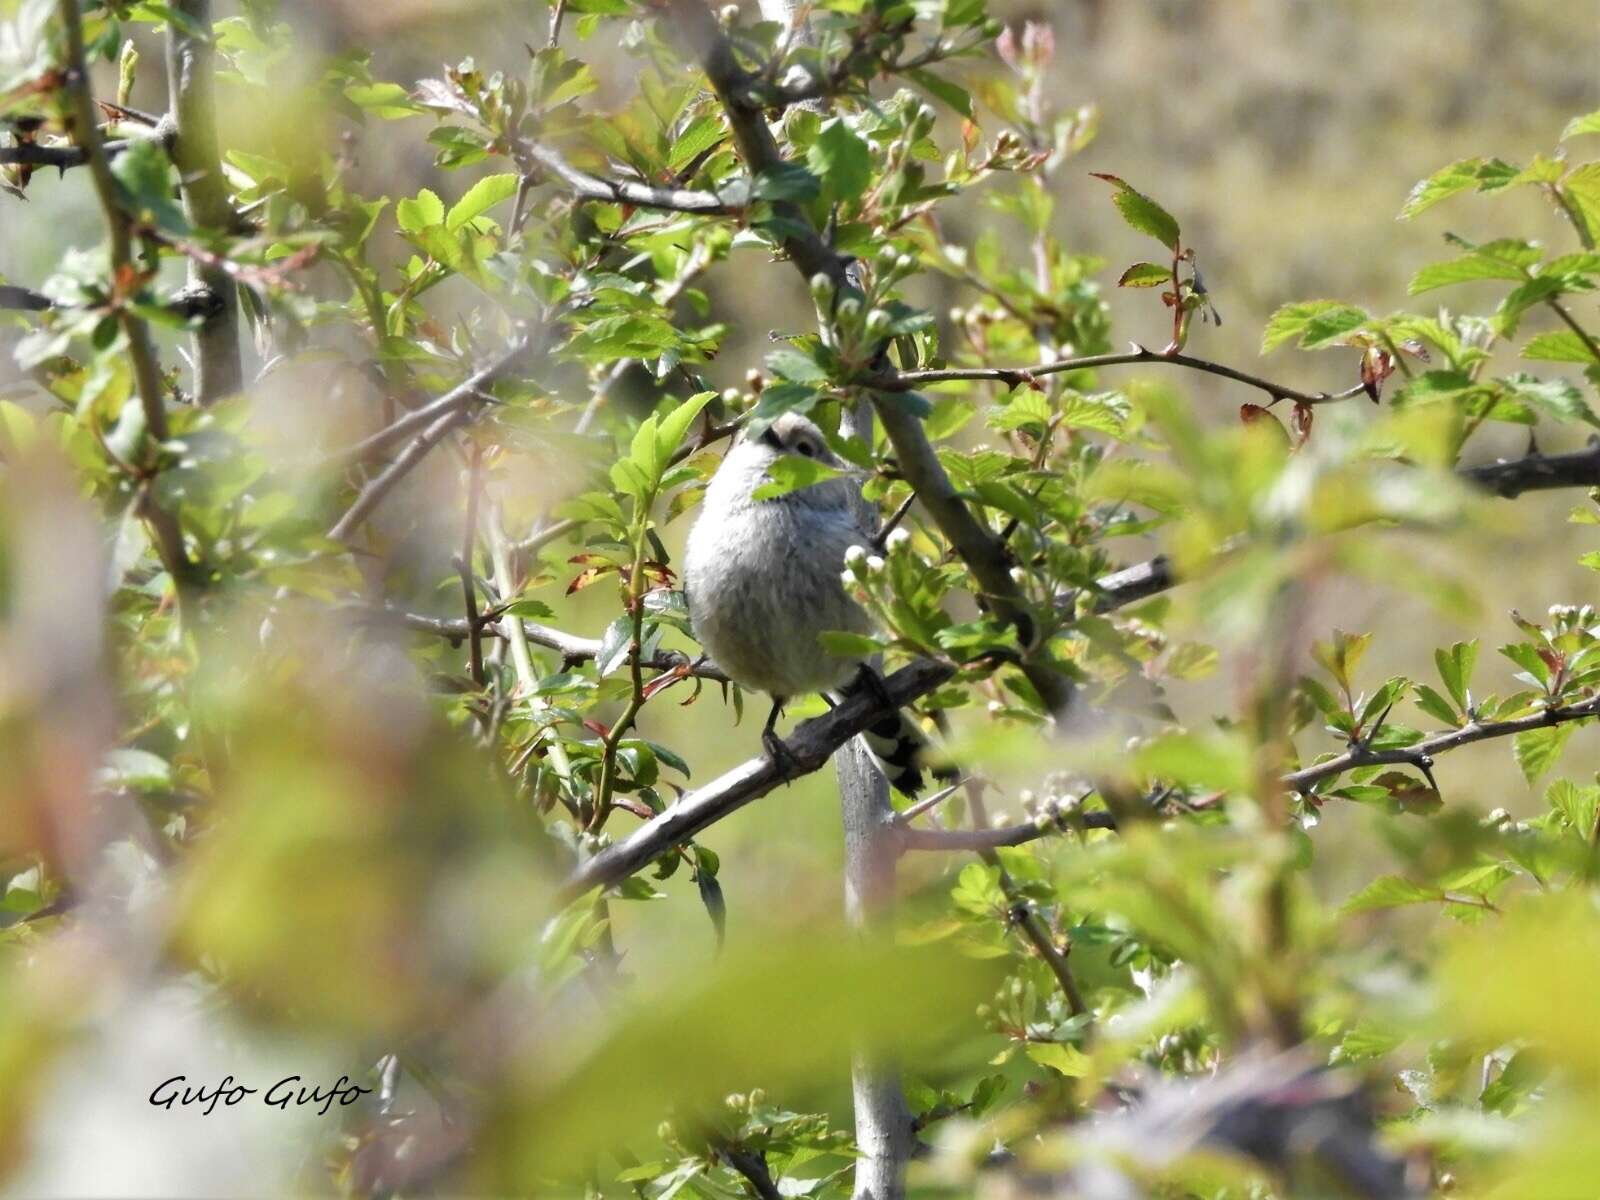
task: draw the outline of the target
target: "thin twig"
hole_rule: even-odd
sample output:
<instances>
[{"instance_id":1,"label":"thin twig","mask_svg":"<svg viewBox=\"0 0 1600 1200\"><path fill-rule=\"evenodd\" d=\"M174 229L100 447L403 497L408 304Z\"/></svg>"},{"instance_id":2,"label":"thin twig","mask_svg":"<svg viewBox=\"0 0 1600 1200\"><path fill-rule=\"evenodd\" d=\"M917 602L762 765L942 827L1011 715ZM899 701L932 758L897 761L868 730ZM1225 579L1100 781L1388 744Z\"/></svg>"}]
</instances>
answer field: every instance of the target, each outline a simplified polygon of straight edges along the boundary
<instances>
[{"instance_id":1,"label":"thin twig","mask_svg":"<svg viewBox=\"0 0 1600 1200\"><path fill-rule=\"evenodd\" d=\"M481 446L474 441L470 451L465 526L462 554L455 560L463 588L469 644L469 661L472 678L480 690L486 685L482 646L482 627L476 597L477 587L472 565L478 536L478 511L483 482Z\"/></svg>"},{"instance_id":2,"label":"thin twig","mask_svg":"<svg viewBox=\"0 0 1600 1200\"><path fill-rule=\"evenodd\" d=\"M1159 353L1137 345L1131 352L1068 358L1024 368L951 368L877 373L861 379L860 383L886 392L903 392L938 383L957 381L999 382L1013 388L1032 384L1041 378L1060 373L1125 365L1167 365L1181 367L1230 379L1264 392L1274 399L1314 405L1342 401L1365 393L1360 385L1335 393L1309 393L1208 360L1181 353Z\"/></svg>"},{"instance_id":3,"label":"thin twig","mask_svg":"<svg viewBox=\"0 0 1600 1200\"><path fill-rule=\"evenodd\" d=\"M1600 695L1573 705L1558 705L1526 717L1494 722L1470 721L1459 729L1442 732L1408 747L1376 750L1358 745L1341 754L1284 776L1283 781L1286 786L1304 793L1323 780L1355 768L1376 765L1409 765L1419 769L1431 769L1433 757L1463 745L1592 718L1600 714Z\"/></svg>"}]
</instances>

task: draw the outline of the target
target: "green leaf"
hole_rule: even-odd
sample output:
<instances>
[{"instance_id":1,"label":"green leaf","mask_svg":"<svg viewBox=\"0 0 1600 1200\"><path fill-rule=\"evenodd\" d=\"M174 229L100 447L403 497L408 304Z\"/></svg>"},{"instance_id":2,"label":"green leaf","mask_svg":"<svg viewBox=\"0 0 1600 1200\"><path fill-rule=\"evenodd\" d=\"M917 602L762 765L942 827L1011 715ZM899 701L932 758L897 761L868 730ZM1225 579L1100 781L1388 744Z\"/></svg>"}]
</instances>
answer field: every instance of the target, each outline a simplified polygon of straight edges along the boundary
<instances>
[{"instance_id":1,"label":"green leaf","mask_svg":"<svg viewBox=\"0 0 1600 1200\"><path fill-rule=\"evenodd\" d=\"M1540 380L1528 375L1519 373L1502 380L1512 395L1544 414L1563 421L1581 421L1590 425L1600 425L1600 422L1577 386L1565 379Z\"/></svg>"},{"instance_id":2,"label":"green leaf","mask_svg":"<svg viewBox=\"0 0 1600 1200\"><path fill-rule=\"evenodd\" d=\"M1570 205L1578 210L1591 240L1600 237L1600 162L1590 162L1575 168L1562 177L1558 187Z\"/></svg>"},{"instance_id":3,"label":"green leaf","mask_svg":"<svg viewBox=\"0 0 1600 1200\"><path fill-rule=\"evenodd\" d=\"M1251 777L1251 755L1239 737L1222 734L1175 733L1160 737L1138 751L1135 757L1136 769L1153 777L1226 791L1238 791L1248 788Z\"/></svg>"},{"instance_id":4,"label":"green leaf","mask_svg":"<svg viewBox=\"0 0 1600 1200\"><path fill-rule=\"evenodd\" d=\"M872 163L869 148L841 116L825 122L807 154L807 162L812 171L821 179L829 195L838 200L852 200L862 195L872 178Z\"/></svg>"},{"instance_id":5,"label":"green leaf","mask_svg":"<svg viewBox=\"0 0 1600 1200\"><path fill-rule=\"evenodd\" d=\"M1026 1047L1025 1052L1028 1058L1038 1064L1049 1068L1068 1078L1083 1078L1089 1074L1092 1066L1090 1057L1077 1048L1058 1042L1029 1042Z\"/></svg>"},{"instance_id":6,"label":"green leaf","mask_svg":"<svg viewBox=\"0 0 1600 1200\"><path fill-rule=\"evenodd\" d=\"M1522 357L1532 360L1592 364L1600 361L1577 334L1569 330L1561 330L1542 334L1530 340L1522 349Z\"/></svg>"},{"instance_id":7,"label":"green leaf","mask_svg":"<svg viewBox=\"0 0 1600 1200\"><path fill-rule=\"evenodd\" d=\"M755 500L768 500L842 476L842 472L816 460L784 454L767 468L767 477L771 481L756 488L752 494Z\"/></svg>"},{"instance_id":8,"label":"green leaf","mask_svg":"<svg viewBox=\"0 0 1600 1200\"><path fill-rule=\"evenodd\" d=\"M1094 176L1112 184L1116 190L1114 202L1128 225L1138 231L1153 237L1175 253L1179 250L1181 235L1179 224L1170 214L1151 198L1139 192L1117 176L1094 172Z\"/></svg>"},{"instance_id":9,"label":"green leaf","mask_svg":"<svg viewBox=\"0 0 1600 1200\"><path fill-rule=\"evenodd\" d=\"M1579 787L1568 780L1558 780L1550 785L1546 793L1546 801L1554 811L1559 812L1568 825L1583 839L1588 840L1593 837L1600 817L1600 786Z\"/></svg>"},{"instance_id":10,"label":"green leaf","mask_svg":"<svg viewBox=\"0 0 1600 1200\"><path fill-rule=\"evenodd\" d=\"M1261 353L1267 354L1286 342L1299 336L1302 348L1311 348L1360 327L1370 319L1364 310L1339 302L1326 300L1293 303L1280 307L1269 319L1263 334Z\"/></svg>"},{"instance_id":11,"label":"green leaf","mask_svg":"<svg viewBox=\"0 0 1600 1200\"><path fill-rule=\"evenodd\" d=\"M1527 277L1526 268L1538 262L1542 256L1539 250L1525 242L1507 241L1487 245L1454 260L1432 264L1421 269L1412 279L1408 287L1409 294L1416 295L1444 286L1487 279L1496 279L1523 282Z\"/></svg>"},{"instance_id":12,"label":"green leaf","mask_svg":"<svg viewBox=\"0 0 1600 1200\"><path fill-rule=\"evenodd\" d=\"M112 172L122 190L125 204L136 216L152 221L164 231L178 235L189 234L190 228L182 209L175 203L171 163L158 142L150 138L134 138L122 153L111 161Z\"/></svg>"},{"instance_id":13,"label":"green leaf","mask_svg":"<svg viewBox=\"0 0 1600 1200\"><path fill-rule=\"evenodd\" d=\"M1514 739L1514 756L1526 780L1531 784L1552 767L1560 756L1575 727L1573 722L1534 730L1519 734Z\"/></svg>"},{"instance_id":14,"label":"green leaf","mask_svg":"<svg viewBox=\"0 0 1600 1200\"><path fill-rule=\"evenodd\" d=\"M1413 688L1418 706L1423 711L1445 725L1455 727L1461 723L1461 717L1455 708L1439 693L1426 685L1414 684Z\"/></svg>"},{"instance_id":15,"label":"green leaf","mask_svg":"<svg viewBox=\"0 0 1600 1200\"><path fill-rule=\"evenodd\" d=\"M520 184L520 177L512 172L487 176L475 183L461 199L450 209L445 226L452 231L458 230L495 206L514 196Z\"/></svg>"},{"instance_id":16,"label":"green leaf","mask_svg":"<svg viewBox=\"0 0 1600 1200\"><path fill-rule=\"evenodd\" d=\"M164 791L171 788L173 781L171 768L167 761L152 753L137 749L113 749L108 753L99 774L99 783L105 787L144 792Z\"/></svg>"},{"instance_id":17,"label":"green leaf","mask_svg":"<svg viewBox=\"0 0 1600 1200\"><path fill-rule=\"evenodd\" d=\"M445 218L445 209L439 197L429 189L422 189L415 198L401 199L396 206L396 220L401 230L413 234L418 234L429 228L442 224Z\"/></svg>"},{"instance_id":18,"label":"green leaf","mask_svg":"<svg viewBox=\"0 0 1600 1200\"><path fill-rule=\"evenodd\" d=\"M1172 276L1171 269L1157 264L1142 262L1129 267L1118 280L1118 287L1128 287L1143 288L1159 286L1170 283Z\"/></svg>"},{"instance_id":19,"label":"green leaf","mask_svg":"<svg viewBox=\"0 0 1600 1200\"><path fill-rule=\"evenodd\" d=\"M1413 189L1399 215L1401 219L1410 219L1445 199L1460 192L1476 188L1482 191L1504 186L1519 173L1517 169L1497 159L1473 158L1452 163L1416 185Z\"/></svg>"},{"instance_id":20,"label":"green leaf","mask_svg":"<svg viewBox=\"0 0 1600 1200\"><path fill-rule=\"evenodd\" d=\"M1435 651L1435 662L1441 678L1459 710L1463 713L1469 708L1471 679L1480 644L1475 640L1464 642L1457 642L1447 651L1441 648Z\"/></svg>"},{"instance_id":21,"label":"green leaf","mask_svg":"<svg viewBox=\"0 0 1600 1200\"><path fill-rule=\"evenodd\" d=\"M1445 894L1439 889L1415 883L1398 875L1388 875L1376 879L1347 900L1340 911L1346 914L1350 914L1441 900Z\"/></svg>"},{"instance_id":22,"label":"green leaf","mask_svg":"<svg viewBox=\"0 0 1600 1200\"><path fill-rule=\"evenodd\" d=\"M935 98L970 120L974 117L973 100L967 90L926 70L914 69L906 72L907 77Z\"/></svg>"},{"instance_id":23,"label":"green leaf","mask_svg":"<svg viewBox=\"0 0 1600 1200\"><path fill-rule=\"evenodd\" d=\"M1600 133L1600 111L1595 111L1583 116L1573 118L1565 128L1561 136L1562 141L1581 135Z\"/></svg>"},{"instance_id":24,"label":"green leaf","mask_svg":"<svg viewBox=\"0 0 1600 1200\"><path fill-rule=\"evenodd\" d=\"M860 659L869 658L882 652L884 648L883 643L877 639L864 635L842 631L825 631L818 635L818 641L826 653L832 656L850 659Z\"/></svg>"},{"instance_id":25,"label":"green leaf","mask_svg":"<svg viewBox=\"0 0 1600 1200\"><path fill-rule=\"evenodd\" d=\"M668 156L668 168L677 171L688 165L695 158L718 143L725 135L725 126L721 116L707 115L693 120L674 141Z\"/></svg>"},{"instance_id":26,"label":"green leaf","mask_svg":"<svg viewBox=\"0 0 1600 1200\"><path fill-rule=\"evenodd\" d=\"M682 443L691 425L707 405L717 394L712 391L704 391L691 396L661 419L656 434L656 454L663 470Z\"/></svg>"}]
</instances>

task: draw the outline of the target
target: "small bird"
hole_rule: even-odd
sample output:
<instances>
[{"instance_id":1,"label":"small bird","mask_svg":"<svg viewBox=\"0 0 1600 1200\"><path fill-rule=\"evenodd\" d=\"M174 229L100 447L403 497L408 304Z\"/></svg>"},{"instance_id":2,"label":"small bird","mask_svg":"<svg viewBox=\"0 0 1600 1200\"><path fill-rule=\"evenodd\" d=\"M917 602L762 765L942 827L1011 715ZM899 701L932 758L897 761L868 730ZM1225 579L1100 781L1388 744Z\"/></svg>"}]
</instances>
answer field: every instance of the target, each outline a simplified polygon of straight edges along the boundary
<instances>
[{"instance_id":1,"label":"small bird","mask_svg":"<svg viewBox=\"0 0 1600 1200\"><path fill-rule=\"evenodd\" d=\"M881 688L881 682L865 661L828 653L818 638L824 631L871 632L872 620L847 592L841 578L847 553L855 546L869 548L873 541L857 477L845 473L764 501L751 495L768 480L768 468L785 455L808 459L842 472L849 469L831 452L818 426L799 414L785 413L759 432L742 432L713 477L687 544L684 575L692 628L718 667L739 685L767 693L774 701L761 737L768 754L781 762L786 752L774 729L788 699L817 691L837 697L858 687ZM872 725L863 736L892 785L912 797L921 789L926 741L904 713L897 712Z\"/></svg>"}]
</instances>

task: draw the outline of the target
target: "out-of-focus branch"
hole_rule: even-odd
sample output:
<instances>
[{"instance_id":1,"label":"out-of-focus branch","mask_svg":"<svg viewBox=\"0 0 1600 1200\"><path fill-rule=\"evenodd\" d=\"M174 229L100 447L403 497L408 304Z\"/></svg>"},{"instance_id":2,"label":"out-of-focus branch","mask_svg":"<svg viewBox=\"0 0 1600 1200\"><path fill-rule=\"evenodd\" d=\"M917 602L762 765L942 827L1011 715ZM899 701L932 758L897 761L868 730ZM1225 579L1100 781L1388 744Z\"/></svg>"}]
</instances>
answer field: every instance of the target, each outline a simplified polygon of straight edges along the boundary
<instances>
[{"instance_id":1,"label":"out-of-focus branch","mask_svg":"<svg viewBox=\"0 0 1600 1200\"><path fill-rule=\"evenodd\" d=\"M554 150L536 143L523 146L522 156L526 165L535 165L564 184L573 194L583 199L629 205L636 207L701 215L726 216L736 215L744 211L744 205L713 193L686 189L659 187L635 181L604 178L579 169Z\"/></svg>"},{"instance_id":2,"label":"out-of-focus branch","mask_svg":"<svg viewBox=\"0 0 1600 1200\"><path fill-rule=\"evenodd\" d=\"M184 211L192 227L214 231L228 230L236 221L222 168L216 125L215 84L215 46L212 37L211 0L173 0L174 13L182 19L169 20L167 43L170 112L174 125L171 153L178 170ZM239 304L235 286L225 269L189 259L190 285L202 287L214 296L218 304L193 337L194 398L203 407L240 391L244 385L239 335Z\"/></svg>"},{"instance_id":3,"label":"out-of-focus branch","mask_svg":"<svg viewBox=\"0 0 1600 1200\"><path fill-rule=\"evenodd\" d=\"M488 402L490 390L495 383L522 363L533 347L532 339L520 336L509 349L439 398L406 414L383 429L334 456L334 462L351 463L362 461L408 435L426 430L440 418L475 404Z\"/></svg>"},{"instance_id":4,"label":"out-of-focus branch","mask_svg":"<svg viewBox=\"0 0 1600 1200\"><path fill-rule=\"evenodd\" d=\"M876 373L858 381L879 391L903 392L942 382L961 381L997 382L1013 388L1031 385L1041 378L1072 371L1098 369L1123 365L1164 365L1180 367L1229 379L1264 392L1275 400L1285 400L1311 405L1336 402L1364 394L1364 388L1360 385L1335 393L1309 393L1208 360L1180 353L1159 353L1136 345L1130 352L1062 359L1026 368L952 368Z\"/></svg>"},{"instance_id":5,"label":"out-of-focus branch","mask_svg":"<svg viewBox=\"0 0 1600 1200\"><path fill-rule=\"evenodd\" d=\"M1587 449L1567 454L1548 456L1535 453L1516 460L1504 461L1458 470L1461 477L1500 497L1515 498L1526 492L1574 487L1600 487L1600 439L1592 439Z\"/></svg>"},{"instance_id":6,"label":"out-of-focus branch","mask_svg":"<svg viewBox=\"0 0 1600 1200\"><path fill-rule=\"evenodd\" d=\"M613 886L677 846L683 845L702 830L794 778L820 770L839 747L885 715L916 700L946 683L957 673L954 664L922 658L894 673L884 681L884 692L891 705L885 708L868 688L854 693L829 713L801 724L786 741L793 773L766 756L751 759L708 784L688 794L625 839L603 850L579 867L558 890L558 901L570 901L597 887Z\"/></svg>"},{"instance_id":7,"label":"out-of-focus branch","mask_svg":"<svg viewBox=\"0 0 1600 1200\"><path fill-rule=\"evenodd\" d=\"M117 184L100 135L86 65L84 35L78 0L58 0L57 15L66 34L65 91L71 109L72 135L83 152L107 226L110 244L111 287L119 323L128 342L128 353L148 432L142 469L148 471L169 433L164 404L164 385L148 325L127 307L127 292L138 285L139 271L133 261L132 222L121 206ZM180 603L201 582L189 558L178 519L157 502L148 476L141 484L136 508L149 527L156 549L178 592Z\"/></svg>"},{"instance_id":8,"label":"out-of-focus branch","mask_svg":"<svg viewBox=\"0 0 1600 1200\"><path fill-rule=\"evenodd\" d=\"M989 851L997 848L1018 846L1068 830L1113 829L1117 827L1113 815L1106 812L1060 813L1034 821L995 828L965 829L926 829L902 827L896 832L902 849L925 851Z\"/></svg>"},{"instance_id":9,"label":"out-of-focus branch","mask_svg":"<svg viewBox=\"0 0 1600 1200\"><path fill-rule=\"evenodd\" d=\"M0 285L0 310L41 312L53 308L53 303L48 297L26 288L8 285Z\"/></svg>"}]
</instances>

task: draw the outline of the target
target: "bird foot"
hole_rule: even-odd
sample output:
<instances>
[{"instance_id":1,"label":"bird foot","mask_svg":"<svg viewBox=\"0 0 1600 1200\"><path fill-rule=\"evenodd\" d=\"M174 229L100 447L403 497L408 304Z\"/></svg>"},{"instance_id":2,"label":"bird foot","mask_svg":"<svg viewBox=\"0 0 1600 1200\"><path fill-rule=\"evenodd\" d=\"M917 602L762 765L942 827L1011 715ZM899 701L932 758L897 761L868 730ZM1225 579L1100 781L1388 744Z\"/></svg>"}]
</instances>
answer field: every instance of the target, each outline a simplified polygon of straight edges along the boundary
<instances>
[{"instance_id":1,"label":"bird foot","mask_svg":"<svg viewBox=\"0 0 1600 1200\"><path fill-rule=\"evenodd\" d=\"M786 779L796 776L801 773L801 765L787 746L774 730L768 729L762 732L762 745L768 757Z\"/></svg>"}]
</instances>

